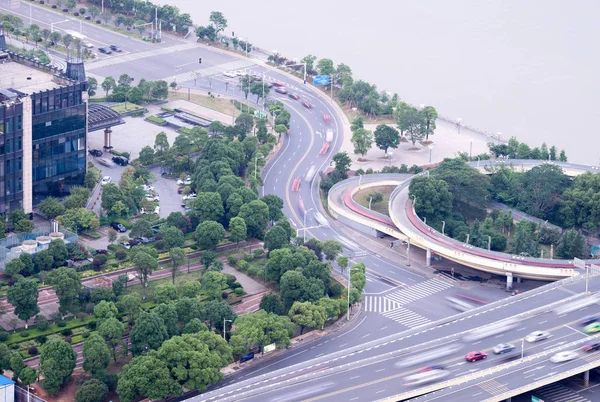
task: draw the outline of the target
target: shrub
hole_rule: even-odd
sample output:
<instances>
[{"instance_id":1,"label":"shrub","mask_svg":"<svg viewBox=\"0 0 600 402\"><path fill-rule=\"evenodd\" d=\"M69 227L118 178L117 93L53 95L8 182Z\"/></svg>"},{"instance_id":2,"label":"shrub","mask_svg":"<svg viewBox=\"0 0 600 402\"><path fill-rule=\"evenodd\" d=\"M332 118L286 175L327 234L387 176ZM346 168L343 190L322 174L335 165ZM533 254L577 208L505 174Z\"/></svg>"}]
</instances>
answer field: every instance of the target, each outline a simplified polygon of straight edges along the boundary
<instances>
[{"instance_id":1,"label":"shrub","mask_svg":"<svg viewBox=\"0 0 600 402\"><path fill-rule=\"evenodd\" d=\"M47 330L49 326L49 323L45 316L41 315L40 314L37 318L37 322L36 326L38 330L43 331Z\"/></svg>"},{"instance_id":2,"label":"shrub","mask_svg":"<svg viewBox=\"0 0 600 402\"><path fill-rule=\"evenodd\" d=\"M62 328L66 326L68 324L64 321L59 321L57 324L57 326Z\"/></svg>"},{"instance_id":3,"label":"shrub","mask_svg":"<svg viewBox=\"0 0 600 402\"><path fill-rule=\"evenodd\" d=\"M96 321L91 321L87 324L87 328L93 331L94 330L96 329Z\"/></svg>"},{"instance_id":4,"label":"shrub","mask_svg":"<svg viewBox=\"0 0 600 402\"><path fill-rule=\"evenodd\" d=\"M82 336L85 340L86 339L90 336L90 332L89 330L85 330L82 334Z\"/></svg>"},{"instance_id":5,"label":"shrub","mask_svg":"<svg viewBox=\"0 0 600 402\"><path fill-rule=\"evenodd\" d=\"M233 283L237 282L236 281L236 277L233 275L229 274L225 274L226 280L227 285L231 287Z\"/></svg>"},{"instance_id":6,"label":"shrub","mask_svg":"<svg viewBox=\"0 0 600 402\"><path fill-rule=\"evenodd\" d=\"M122 249L118 249L115 253L116 258L120 260L124 260L127 256L127 253Z\"/></svg>"},{"instance_id":7,"label":"shrub","mask_svg":"<svg viewBox=\"0 0 600 402\"><path fill-rule=\"evenodd\" d=\"M18 343L14 343L10 345L10 348L14 350L16 350L20 349L20 347Z\"/></svg>"},{"instance_id":8,"label":"shrub","mask_svg":"<svg viewBox=\"0 0 600 402\"><path fill-rule=\"evenodd\" d=\"M228 262L231 266L235 266L237 263L237 258L234 256L228 256L227 258Z\"/></svg>"},{"instance_id":9,"label":"shrub","mask_svg":"<svg viewBox=\"0 0 600 402\"><path fill-rule=\"evenodd\" d=\"M249 263L247 261L243 260L238 262L238 269L243 272L247 272L246 271L249 267Z\"/></svg>"},{"instance_id":10,"label":"shrub","mask_svg":"<svg viewBox=\"0 0 600 402\"><path fill-rule=\"evenodd\" d=\"M28 354L33 356L38 354L39 352L37 347L33 346L29 348L27 352L28 352Z\"/></svg>"},{"instance_id":11,"label":"shrub","mask_svg":"<svg viewBox=\"0 0 600 402\"><path fill-rule=\"evenodd\" d=\"M243 288L239 287L234 290L236 291L234 291L237 296L240 296L244 294L244 292Z\"/></svg>"},{"instance_id":12,"label":"shrub","mask_svg":"<svg viewBox=\"0 0 600 402\"><path fill-rule=\"evenodd\" d=\"M47 336L45 335L41 335L36 338L36 339L39 344L42 345L47 342Z\"/></svg>"},{"instance_id":13,"label":"shrub","mask_svg":"<svg viewBox=\"0 0 600 402\"><path fill-rule=\"evenodd\" d=\"M222 296L223 299L227 299L228 295L228 293L224 291L223 291L221 296Z\"/></svg>"},{"instance_id":14,"label":"shrub","mask_svg":"<svg viewBox=\"0 0 600 402\"><path fill-rule=\"evenodd\" d=\"M242 286L239 282L235 282L233 283L229 286L233 289L242 287Z\"/></svg>"},{"instance_id":15,"label":"shrub","mask_svg":"<svg viewBox=\"0 0 600 402\"><path fill-rule=\"evenodd\" d=\"M61 335L65 336L69 336L72 335L72 330L68 328L61 330Z\"/></svg>"},{"instance_id":16,"label":"shrub","mask_svg":"<svg viewBox=\"0 0 600 402\"><path fill-rule=\"evenodd\" d=\"M243 257L245 261L249 262L254 260L254 256L250 254L244 254L244 257Z\"/></svg>"},{"instance_id":17,"label":"shrub","mask_svg":"<svg viewBox=\"0 0 600 402\"><path fill-rule=\"evenodd\" d=\"M258 258L264 255L264 249L260 248L253 251L254 258Z\"/></svg>"},{"instance_id":18,"label":"shrub","mask_svg":"<svg viewBox=\"0 0 600 402\"><path fill-rule=\"evenodd\" d=\"M64 341L68 343L71 343L72 339L70 336L68 336L64 338Z\"/></svg>"},{"instance_id":19,"label":"shrub","mask_svg":"<svg viewBox=\"0 0 600 402\"><path fill-rule=\"evenodd\" d=\"M165 250L165 241L161 239L162 240L158 240L154 243L157 250Z\"/></svg>"},{"instance_id":20,"label":"shrub","mask_svg":"<svg viewBox=\"0 0 600 402\"><path fill-rule=\"evenodd\" d=\"M1 342L5 342L7 340L9 336L8 332L4 331L0 331L0 340Z\"/></svg>"},{"instance_id":21,"label":"shrub","mask_svg":"<svg viewBox=\"0 0 600 402\"><path fill-rule=\"evenodd\" d=\"M29 331L22 331L20 334L21 337L25 338L29 336L30 335Z\"/></svg>"}]
</instances>

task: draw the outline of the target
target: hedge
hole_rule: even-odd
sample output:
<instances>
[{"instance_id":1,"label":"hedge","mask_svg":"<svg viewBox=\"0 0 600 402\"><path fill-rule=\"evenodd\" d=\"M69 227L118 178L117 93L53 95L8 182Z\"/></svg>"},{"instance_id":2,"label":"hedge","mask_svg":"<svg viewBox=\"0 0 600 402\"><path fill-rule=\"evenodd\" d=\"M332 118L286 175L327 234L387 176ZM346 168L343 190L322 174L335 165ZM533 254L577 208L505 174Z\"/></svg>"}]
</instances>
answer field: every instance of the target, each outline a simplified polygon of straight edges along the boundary
<instances>
[{"instance_id":1,"label":"hedge","mask_svg":"<svg viewBox=\"0 0 600 402\"><path fill-rule=\"evenodd\" d=\"M145 120L159 125L164 125L166 124L166 120L163 119L153 115L146 117Z\"/></svg>"}]
</instances>

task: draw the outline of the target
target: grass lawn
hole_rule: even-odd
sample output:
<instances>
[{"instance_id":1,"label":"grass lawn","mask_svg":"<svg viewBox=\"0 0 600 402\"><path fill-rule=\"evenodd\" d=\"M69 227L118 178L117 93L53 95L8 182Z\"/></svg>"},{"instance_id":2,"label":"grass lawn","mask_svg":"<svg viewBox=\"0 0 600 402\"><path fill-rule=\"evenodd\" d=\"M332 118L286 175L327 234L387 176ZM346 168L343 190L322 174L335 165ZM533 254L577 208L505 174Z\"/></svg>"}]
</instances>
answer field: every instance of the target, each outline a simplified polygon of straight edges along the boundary
<instances>
[{"instance_id":1,"label":"grass lawn","mask_svg":"<svg viewBox=\"0 0 600 402\"><path fill-rule=\"evenodd\" d=\"M217 97L213 97L192 93L191 92L189 100L191 102L228 115L231 116L233 112L236 117L241 113L238 111L228 99ZM170 100L188 100L188 96L187 92L178 92L170 91L168 98Z\"/></svg>"},{"instance_id":2,"label":"grass lawn","mask_svg":"<svg viewBox=\"0 0 600 402\"><path fill-rule=\"evenodd\" d=\"M372 204L372 210L388 216L389 216L388 206L389 198L391 194L395 188L394 186L378 186L364 189L357 192L354 196L354 200L361 205L367 208L369 207L369 194L380 192L383 196L383 201L379 203Z\"/></svg>"},{"instance_id":3,"label":"grass lawn","mask_svg":"<svg viewBox=\"0 0 600 402\"><path fill-rule=\"evenodd\" d=\"M137 105L130 102L125 102L123 103L122 103L111 106L111 109L121 114L133 111L141 110L145 109L142 107Z\"/></svg>"}]
</instances>

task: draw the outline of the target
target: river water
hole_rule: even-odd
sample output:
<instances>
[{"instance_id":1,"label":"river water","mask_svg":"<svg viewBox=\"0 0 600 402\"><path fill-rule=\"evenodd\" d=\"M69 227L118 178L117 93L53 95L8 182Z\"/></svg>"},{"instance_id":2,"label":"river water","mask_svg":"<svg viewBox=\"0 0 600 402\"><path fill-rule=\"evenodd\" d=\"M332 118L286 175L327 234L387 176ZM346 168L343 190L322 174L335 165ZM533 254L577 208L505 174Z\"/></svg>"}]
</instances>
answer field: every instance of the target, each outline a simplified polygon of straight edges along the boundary
<instances>
[{"instance_id":1,"label":"river water","mask_svg":"<svg viewBox=\"0 0 600 402\"><path fill-rule=\"evenodd\" d=\"M596 48L600 33L600 2L596 0L431 0L427 1L387 0L358 1L304 0L300 2L265 0L219 2L218 6L211 2L192 0L169 0L169 4L191 14L195 24L207 25L210 11L217 10L224 13L229 25L225 32L243 38L264 49L276 50L290 58L301 58L310 53L352 66L355 77L374 83L380 89L398 93L402 99L415 104L432 104L443 115L459 118L466 124L508 137L515 136L520 140L536 146L544 142L565 149L571 161L600 164L600 134L595 119L600 102L600 54Z\"/></svg>"}]
</instances>

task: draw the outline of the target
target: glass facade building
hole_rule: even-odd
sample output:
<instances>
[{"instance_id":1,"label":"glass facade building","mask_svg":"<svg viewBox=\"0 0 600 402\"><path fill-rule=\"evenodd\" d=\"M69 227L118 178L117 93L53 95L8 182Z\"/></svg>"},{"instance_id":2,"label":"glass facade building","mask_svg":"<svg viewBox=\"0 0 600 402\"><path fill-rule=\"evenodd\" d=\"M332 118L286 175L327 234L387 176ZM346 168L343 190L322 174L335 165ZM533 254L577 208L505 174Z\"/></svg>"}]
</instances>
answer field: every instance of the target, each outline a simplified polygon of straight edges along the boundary
<instances>
[{"instance_id":1,"label":"glass facade building","mask_svg":"<svg viewBox=\"0 0 600 402\"><path fill-rule=\"evenodd\" d=\"M0 104L0 213L17 208L21 208L23 195L23 104L20 102L15 102L11 104Z\"/></svg>"}]
</instances>

